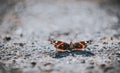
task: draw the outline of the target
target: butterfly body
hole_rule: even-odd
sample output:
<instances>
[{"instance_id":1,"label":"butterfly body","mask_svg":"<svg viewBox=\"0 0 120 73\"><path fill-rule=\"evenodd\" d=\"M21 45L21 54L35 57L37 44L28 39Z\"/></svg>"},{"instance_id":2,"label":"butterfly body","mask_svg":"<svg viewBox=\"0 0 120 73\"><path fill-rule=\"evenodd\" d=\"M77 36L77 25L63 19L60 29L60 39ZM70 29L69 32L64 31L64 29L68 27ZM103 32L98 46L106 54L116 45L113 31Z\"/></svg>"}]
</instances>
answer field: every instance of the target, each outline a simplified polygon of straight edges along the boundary
<instances>
[{"instance_id":1,"label":"butterfly body","mask_svg":"<svg viewBox=\"0 0 120 73\"><path fill-rule=\"evenodd\" d=\"M51 44L53 44L55 48L56 48L58 52L67 52L76 51L80 51L85 48L86 48L88 43L89 43L90 45L91 41L85 41L75 42L77 43L70 42L69 44L65 42L61 41L51 40Z\"/></svg>"}]
</instances>

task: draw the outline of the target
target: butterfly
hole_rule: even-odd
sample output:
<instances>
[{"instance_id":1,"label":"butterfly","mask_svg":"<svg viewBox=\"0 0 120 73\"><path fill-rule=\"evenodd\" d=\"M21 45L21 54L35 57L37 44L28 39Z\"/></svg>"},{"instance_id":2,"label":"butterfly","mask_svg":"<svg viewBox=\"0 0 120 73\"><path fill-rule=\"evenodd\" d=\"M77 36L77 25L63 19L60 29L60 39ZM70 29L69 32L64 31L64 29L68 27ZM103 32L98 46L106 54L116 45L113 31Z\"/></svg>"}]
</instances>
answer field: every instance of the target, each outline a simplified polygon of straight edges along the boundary
<instances>
[{"instance_id":1,"label":"butterfly","mask_svg":"<svg viewBox=\"0 0 120 73\"><path fill-rule=\"evenodd\" d=\"M88 44L91 44L92 40L86 41L81 41L73 43L74 42L67 43L62 41L50 40L51 44L53 44L57 51L60 52L65 52L78 51L82 51L82 49L86 48Z\"/></svg>"}]
</instances>

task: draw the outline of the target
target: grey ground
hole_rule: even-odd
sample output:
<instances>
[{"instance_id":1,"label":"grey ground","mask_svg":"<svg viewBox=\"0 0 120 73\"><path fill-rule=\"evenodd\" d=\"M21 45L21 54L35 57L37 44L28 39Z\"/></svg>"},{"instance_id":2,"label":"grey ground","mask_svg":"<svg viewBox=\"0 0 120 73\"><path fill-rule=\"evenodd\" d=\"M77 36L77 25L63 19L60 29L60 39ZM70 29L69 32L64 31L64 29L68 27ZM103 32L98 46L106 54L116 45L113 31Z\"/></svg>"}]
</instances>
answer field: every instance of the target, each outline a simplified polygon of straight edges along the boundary
<instances>
[{"instance_id":1,"label":"grey ground","mask_svg":"<svg viewBox=\"0 0 120 73\"><path fill-rule=\"evenodd\" d=\"M120 2L117 3L117 0L113 1L107 0L104 1L94 0L89 1L87 0L35 0L31 1L27 0L19 0L21 1L13 0L1 0L0 13L0 68L0 73L119 73L120 63L120 11L119 13L120 8L119 4ZM54 46L50 44L49 39L52 39L64 41L69 43L71 40L74 42L80 41L93 40L92 44L90 45L81 52L59 53L58 54Z\"/></svg>"}]
</instances>

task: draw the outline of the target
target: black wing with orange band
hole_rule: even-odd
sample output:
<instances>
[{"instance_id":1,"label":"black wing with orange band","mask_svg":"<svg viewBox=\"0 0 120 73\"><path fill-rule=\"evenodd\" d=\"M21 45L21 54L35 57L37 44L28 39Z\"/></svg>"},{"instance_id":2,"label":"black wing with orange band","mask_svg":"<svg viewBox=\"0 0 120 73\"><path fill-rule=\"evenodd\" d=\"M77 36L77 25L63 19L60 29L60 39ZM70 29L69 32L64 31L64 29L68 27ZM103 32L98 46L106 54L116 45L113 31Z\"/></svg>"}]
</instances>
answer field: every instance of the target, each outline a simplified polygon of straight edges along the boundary
<instances>
[{"instance_id":1,"label":"black wing with orange band","mask_svg":"<svg viewBox=\"0 0 120 73\"><path fill-rule=\"evenodd\" d=\"M56 45L54 45L58 52L65 52L70 50L68 50L69 48L69 44L62 41L58 41L54 44Z\"/></svg>"},{"instance_id":2,"label":"black wing with orange band","mask_svg":"<svg viewBox=\"0 0 120 73\"><path fill-rule=\"evenodd\" d=\"M83 41L78 42L74 43L74 47L73 50L76 50L81 51L82 49L87 47L86 43Z\"/></svg>"},{"instance_id":3,"label":"black wing with orange band","mask_svg":"<svg viewBox=\"0 0 120 73\"><path fill-rule=\"evenodd\" d=\"M58 52L65 52L76 51L80 51L85 48L86 48L89 43L90 45L92 41L91 40L87 41L83 41L77 42L73 44L70 44L66 43L62 41L59 41L51 40L51 44L54 44L55 47ZM72 49L71 46L71 45L72 45Z\"/></svg>"},{"instance_id":4,"label":"black wing with orange band","mask_svg":"<svg viewBox=\"0 0 120 73\"><path fill-rule=\"evenodd\" d=\"M87 47L87 45L91 44L93 41L91 40L87 40L89 41L84 41L76 42L74 45L73 51L74 50L81 51L83 49Z\"/></svg>"}]
</instances>

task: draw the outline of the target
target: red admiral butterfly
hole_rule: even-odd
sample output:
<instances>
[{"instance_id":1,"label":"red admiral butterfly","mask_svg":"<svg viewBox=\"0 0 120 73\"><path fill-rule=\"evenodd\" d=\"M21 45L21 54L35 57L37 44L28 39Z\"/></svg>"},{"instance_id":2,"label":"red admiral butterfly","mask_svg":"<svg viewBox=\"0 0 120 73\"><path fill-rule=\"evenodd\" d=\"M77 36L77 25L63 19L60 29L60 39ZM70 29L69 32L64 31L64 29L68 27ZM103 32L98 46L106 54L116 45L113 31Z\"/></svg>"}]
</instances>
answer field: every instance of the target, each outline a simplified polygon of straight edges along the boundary
<instances>
[{"instance_id":1,"label":"red admiral butterfly","mask_svg":"<svg viewBox=\"0 0 120 73\"><path fill-rule=\"evenodd\" d=\"M86 48L89 43L90 45L92 41L91 40L87 41L83 41L77 42L76 43L70 42L70 44L67 43L62 41L50 40L51 44L53 44L59 53L60 52L65 52L78 51L82 51L82 49Z\"/></svg>"}]
</instances>

